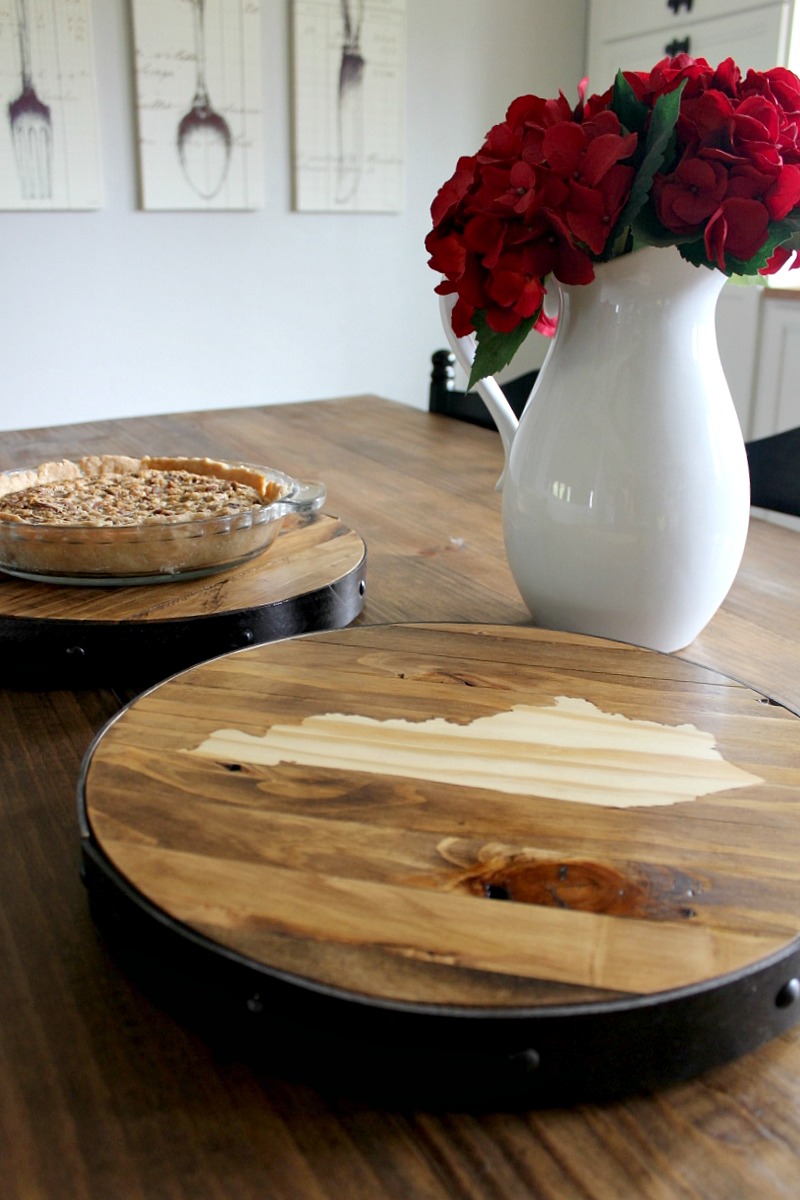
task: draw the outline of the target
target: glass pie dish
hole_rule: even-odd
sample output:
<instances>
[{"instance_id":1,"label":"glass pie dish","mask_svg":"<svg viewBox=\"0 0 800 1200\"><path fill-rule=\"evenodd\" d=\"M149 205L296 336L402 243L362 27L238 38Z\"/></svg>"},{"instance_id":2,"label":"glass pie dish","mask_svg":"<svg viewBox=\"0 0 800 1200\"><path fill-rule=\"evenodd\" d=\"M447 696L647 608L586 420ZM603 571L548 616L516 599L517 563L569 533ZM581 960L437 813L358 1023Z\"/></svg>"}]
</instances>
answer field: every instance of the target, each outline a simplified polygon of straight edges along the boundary
<instances>
[{"instance_id":1,"label":"glass pie dish","mask_svg":"<svg viewBox=\"0 0 800 1200\"><path fill-rule=\"evenodd\" d=\"M320 509L326 499L326 486L319 482L302 482L275 469L238 463L236 469L256 472L270 483L270 494L277 492L276 498L234 513L193 518L150 518L137 524L69 524L0 519L0 572L35 582L90 586L124 586L194 579L234 568L264 552L273 542L289 514L309 514ZM30 471L0 471L0 490L13 495Z\"/></svg>"}]
</instances>

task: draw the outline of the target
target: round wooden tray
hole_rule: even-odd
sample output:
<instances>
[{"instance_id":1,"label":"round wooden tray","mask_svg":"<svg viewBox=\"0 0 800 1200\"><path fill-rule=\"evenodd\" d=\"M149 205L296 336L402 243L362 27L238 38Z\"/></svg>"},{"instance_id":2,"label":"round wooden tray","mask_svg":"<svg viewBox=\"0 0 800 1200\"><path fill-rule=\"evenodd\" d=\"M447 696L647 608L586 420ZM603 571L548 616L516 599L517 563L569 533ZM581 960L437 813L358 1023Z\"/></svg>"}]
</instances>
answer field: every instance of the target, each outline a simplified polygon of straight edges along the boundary
<instances>
[{"instance_id":1,"label":"round wooden tray","mask_svg":"<svg viewBox=\"0 0 800 1200\"><path fill-rule=\"evenodd\" d=\"M797 715L723 675L678 659L614 642L529 628L459 625L357 627L249 649L191 669L140 697L106 728L86 757L79 790L85 867L93 908L121 940L187 973L189 1008L209 989L228 997L232 1012L260 1024L264 1040L277 1040L278 1019L290 1019L308 1037L338 1037L351 1071L359 1046L388 1081L426 1061L434 1074L551 1101L660 1085L739 1055L785 1029L800 1016L800 726Z\"/></svg>"},{"instance_id":2,"label":"round wooden tray","mask_svg":"<svg viewBox=\"0 0 800 1200\"><path fill-rule=\"evenodd\" d=\"M2 648L4 683L26 686L74 686L103 683L145 686L196 663L246 645L347 625L361 612L365 590L366 548L359 535L335 518L320 514L307 518L288 518L274 543L263 554L234 569L194 580L127 587L77 587L28 582L0 573L0 644Z\"/></svg>"}]
</instances>

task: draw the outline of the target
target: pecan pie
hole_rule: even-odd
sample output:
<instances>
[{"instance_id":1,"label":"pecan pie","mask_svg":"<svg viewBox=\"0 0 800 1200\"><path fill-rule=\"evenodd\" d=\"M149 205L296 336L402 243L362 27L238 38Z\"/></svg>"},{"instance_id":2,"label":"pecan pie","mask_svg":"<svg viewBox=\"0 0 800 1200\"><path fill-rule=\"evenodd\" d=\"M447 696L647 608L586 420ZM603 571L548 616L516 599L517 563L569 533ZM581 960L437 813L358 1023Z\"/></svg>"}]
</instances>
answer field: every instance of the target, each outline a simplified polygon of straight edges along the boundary
<instances>
[{"instance_id":1,"label":"pecan pie","mask_svg":"<svg viewBox=\"0 0 800 1200\"><path fill-rule=\"evenodd\" d=\"M85 457L77 463L66 460L44 464L34 470L0 477L0 520L20 521L35 524L79 526L122 526L192 520L238 513L275 500L281 493L280 485L255 468L237 467L210 459L170 458L127 458L119 456Z\"/></svg>"},{"instance_id":2,"label":"pecan pie","mask_svg":"<svg viewBox=\"0 0 800 1200\"><path fill-rule=\"evenodd\" d=\"M45 463L34 469L0 473L0 568L28 577L71 582L149 582L154 579L203 574L246 560L267 547L277 532L276 520L292 510L291 494L304 486L277 471L205 458L177 457L131 457L107 455ZM317 507L325 493L321 489L310 507Z\"/></svg>"}]
</instances>

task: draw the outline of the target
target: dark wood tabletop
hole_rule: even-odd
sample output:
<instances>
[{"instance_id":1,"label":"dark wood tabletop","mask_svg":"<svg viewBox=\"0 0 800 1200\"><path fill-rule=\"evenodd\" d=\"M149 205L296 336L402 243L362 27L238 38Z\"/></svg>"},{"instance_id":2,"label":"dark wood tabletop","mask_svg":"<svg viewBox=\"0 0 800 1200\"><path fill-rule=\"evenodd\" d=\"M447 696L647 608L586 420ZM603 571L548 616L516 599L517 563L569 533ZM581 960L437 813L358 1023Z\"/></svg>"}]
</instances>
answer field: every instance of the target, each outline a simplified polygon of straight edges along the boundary
<instances>
[{"instance_id":1,"label":"dark wood tabletop","mask_svg":"<svg viewBox=\"0 0 800 1200\"><path fill-rule=\"evenodd\" d=\"M744 1057L654 1094L564 1108L487 1105L438 1107L369 1099L334 1078L316 1079L288 1054L250 1054L246 1044L197 1024L153 993L122 965L93 923L80 877L76 793L81 765L96 733L135 694L129 678L105 686L45 689L20 683L0 690L0 854L0 1132L1 1194L11 1200L435 1200L762 1200L797 1200L800 1155L800 1025ZM119 420L0 434L0 469L90 453L207 455L267 463L300 478L324 478L329 491L325 511L356 531L368 546L367 589L359 625L422 621L532 625L504 560L496 481L502 464L499 437L491 432L368 396L322 402ZM722 672L800 712L800 538L796 531L753 519L742 567L729 597L706 631L679 656Z\"/></svg>"}]
</instances>

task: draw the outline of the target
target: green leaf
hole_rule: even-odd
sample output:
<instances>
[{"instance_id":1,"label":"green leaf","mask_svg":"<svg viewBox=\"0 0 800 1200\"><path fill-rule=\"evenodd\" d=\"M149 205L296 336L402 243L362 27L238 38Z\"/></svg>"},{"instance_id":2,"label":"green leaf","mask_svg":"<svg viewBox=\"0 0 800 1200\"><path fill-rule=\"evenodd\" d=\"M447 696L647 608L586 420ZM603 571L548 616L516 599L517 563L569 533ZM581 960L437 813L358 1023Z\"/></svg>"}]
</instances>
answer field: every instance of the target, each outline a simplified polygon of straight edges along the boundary
<instances>
[{"instance_id":1,"label":"green leaf","mask_svg":"<svg viewBox=\"0 0 800 1200\"><path fill-rule=\"evenodd\" d=\"M662 162L667 160L667 152L674 153L673 141L675 128L680 111L682 93L686 84L685 79L677 89L659 96L654 107L646 141L647 154L660 156Z\"/></svg>"},{"instance_id":2,"label":"green leaf","mask_svg":"<svg viewBox=\"0 0 800 1200\"><path fill-rule=\"evenodd\" d=\"M622 126L630 132L642 133L646 128L650 108L638 99L633 89L624 76L622 70L618 70L613 87L610 108L617 116Z\"/></svg>"},{"instance_id":3,"label":"green leaf","mask_svg":"<svg viewBox=\"0 0 800 1200\"><path fill-rule=\"evenodd\" d=\"M783 246L788 250L800 250L800 216L790 214L780 222L776 222L771 226L770 233L771 246L770 253L778 246Z\"/></svg>"},{"instance_id":4,"label":"green leaf","mask_svg":"<svg viewBox=\"0 0 800 1200\"><path fill-rule=\"evenodd\" d=\"M614 230L607 244L611 252L623 230L632 225L649 199L654 176L674 155L674 132L679 113L681 95L686 81L683 81L678 89L660 96L654 105L645 141L644 155L635 175L628 200L621 213Z\"/></svg>"},{"instance_id":5,"label":"green leaf","mask_svg":"<svg viewBox=\"0 0 800 1200\"><path fill-rule=\"evenodd\" d=\"M483 311L476 311L473 318L477 334L477 349L468 383L469 389L485 377L495 374L509 364L532 329L538 314L525 320L511 333L499 333L491 329L488 325Z\"/></svg>"},{"instance_id":6,"label":"green leaf","mask_svg":"<svg viewBox=\"0 0 800 1200\"><path fill-rule=\"evenodd\" d=\"M679 251L682 257L696 266L714 267L717 264L712 264L709 260L706 254L704 240L702 236L693 241L685 242L679 246Z\"/></svg>"}]
</instances>

